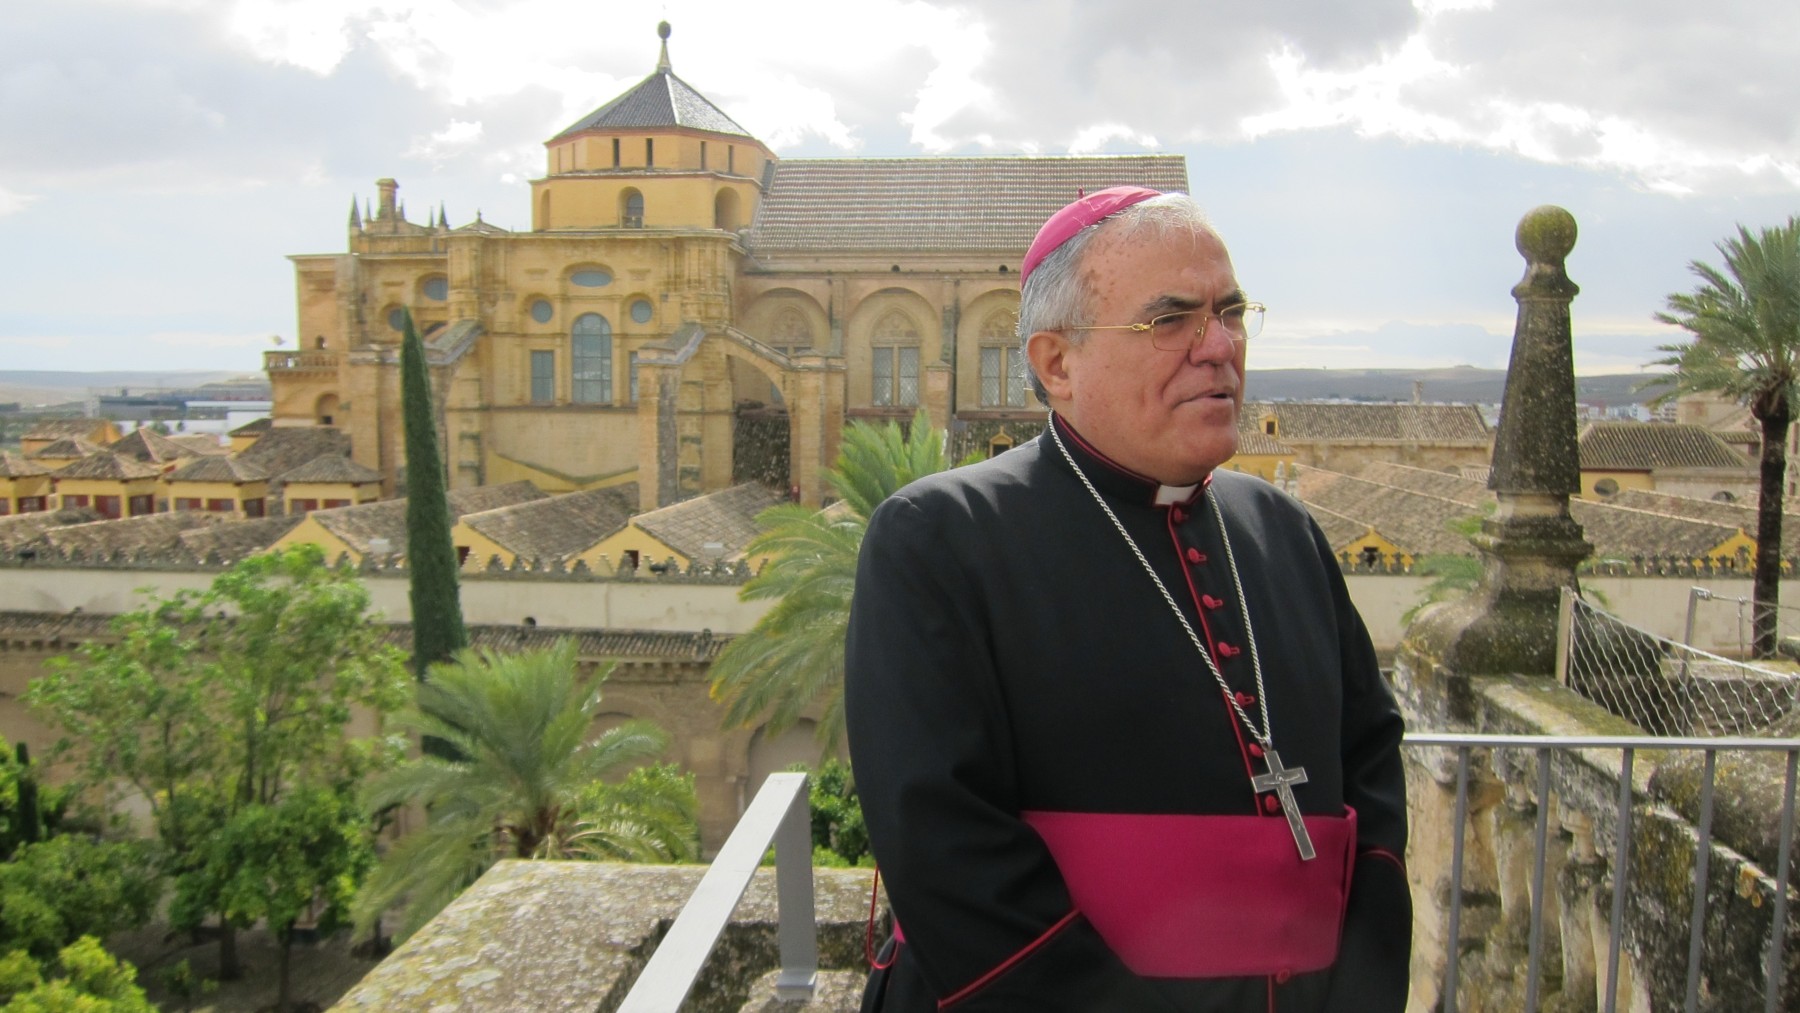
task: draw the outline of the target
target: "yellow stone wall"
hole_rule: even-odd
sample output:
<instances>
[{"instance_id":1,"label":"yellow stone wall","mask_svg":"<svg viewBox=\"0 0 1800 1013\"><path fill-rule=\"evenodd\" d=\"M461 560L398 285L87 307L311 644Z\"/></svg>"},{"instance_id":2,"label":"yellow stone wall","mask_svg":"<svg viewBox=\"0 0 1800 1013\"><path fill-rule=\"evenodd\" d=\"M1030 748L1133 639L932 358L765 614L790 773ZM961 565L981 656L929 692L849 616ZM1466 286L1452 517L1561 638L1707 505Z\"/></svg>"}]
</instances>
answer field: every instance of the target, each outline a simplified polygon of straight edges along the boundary
<instances>
[{"instance_id":1,"label":"yellow stone wall","mask_svg":"<svg viewBox=\"0 0 1800 1013\"><path fill-rule=\"evenodd\" d=\"M53 481L49 475L9 477L0 476L0 503L9 514L20 512L20 499L44 497L46 509L54 505L50 498L53 492Z\"/></svg>"},{"instance_id":2,"label":"yellow stone wall","mask_svg":"<svg viewBox=\"0 0 1800 1013\"><path fill-rule=\"evenodd\" d=\"M158 495L168 501L168 509L174 509L174 501L178 499L197 499L201 501L201 510L209 500L227 500L234 504L232 512L239 515L246 515L245 502L252 500L263 500L264 514L268 512L268 483L264 481L248 482L240 484L226 482L164 481Z\"/></svg>"},{"instance_id":3,"label":"yellow stone wall","mask_svg":"<svg viewBox=\"0 0 1800 1013\"><path fill-rule=\"evenodd\" d=\"M56 480L56 495L66 503L68 497L88 496L91 507L94 497L105 496L119 497L121 504L121 516L129 516L128 502L131 497L150 496L153 511L160 485L157 478L149 478L126 480L111 480L69 478Z\"/></svg>"},{"instance_id":4,"label":"yellow stone wall","mask_svg":"<svg viewBox=\"0 0 1800 1013\"><path fill-rule=\"evenodd\" d=\"M314 517L309 515L286 534L269 547L269 552L278 552L295 545L308 544L320 546L328 563L335 563L346 555L352 564L361 564L363 554L321 525ZM402 550L404 546L395 546L396 551Z\"/></svg>"},{"instance_id":5,"label":"yellow stone wall","mask_svg":"<svg viewBox=\"0 0 1800 1013\"><path fill-rule=\"evenodd\" d=\"M1230 459L1224 466L1230 471L1252 474L1272 483L1276 480L1276 468L1278 464L1284 465L1283 472L1291 472L1295 462L1295 455L1290 454L1239 454Z\"/></svg>"},{"instance_id":6,"label":"yellow stone wall","mask_svg":"<svg viewBox=\"0 0 1800 1013\"><path fill-rule=\"evenodd\" d=\"M326 482L317 483L291 482L284 486L283 500L290 505L299 500L319 501L323 510L323 503L328 500L345 500L349 506L380 500L380 489L378 484L359 485L350 483Z\"/></svg>"},{"instance_id":7,"label":"yellow stone wall","mask_svg":"<svg viewBox=\"0 0 1800 1013\"><path fill-rule=\"evenodd\" d=\"M1379 553L1383 563L1397 563L1403 566L1409 566L1413 562L1414 554L1404 550L1371 528L1368 532L1359 538L1335 548L1337 554L1349 553L1353 560L1359 558L1366 550L1373 549Z\"/></svg>"},{"instance_id":8,"label":"yellow stone wall","mask_svg":"<svg viewBox=\"0 0 1800 1013\"><path fill-rule=\"evenodd\" d=\"M1629 489L1653 490L1655 486L1651 473L1643 471L1623 471L1589 470L1583 469L1581 473L1580 484L1580 498L1599 501L1607 501L1618 491ZM1606 480L1616 483L1617 489L1611 494L1602 494L1597 487Z\"/></svg>"},{"instance_id":9,"label":"yellow stone wall","mask_svg":"<svg viewBox=\"0 0 1800 1013\"><path fill-rule=\"evenodd\" d=\"M639 553L640 572L651 563L662 563L673 557L684 569L691 563L687 557L635 525L631 524L604 539L577 557L592 567L608 571L623 564L627 552L635 550Z\"/></svg>"},{"instance_id":10,"label":"yellow stone wall","mask_svg":"<svg viewBox=\"0 0 1800 1013\"><path fill-rule=\"evenodd\" d=\"M506 565L511 566L517 555L460 520L451 530L452 541L465 568L476 570L485 569L496 556Z\"/></svg>"}]
</instances>

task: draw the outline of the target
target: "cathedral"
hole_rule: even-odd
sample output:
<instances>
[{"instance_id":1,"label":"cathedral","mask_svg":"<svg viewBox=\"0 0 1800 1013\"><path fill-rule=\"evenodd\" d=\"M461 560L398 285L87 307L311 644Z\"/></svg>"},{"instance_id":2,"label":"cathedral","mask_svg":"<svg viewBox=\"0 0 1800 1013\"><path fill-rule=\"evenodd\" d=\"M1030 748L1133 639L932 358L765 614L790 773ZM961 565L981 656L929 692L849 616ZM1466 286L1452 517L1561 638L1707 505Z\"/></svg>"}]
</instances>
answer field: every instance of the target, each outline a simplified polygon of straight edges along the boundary
<instances>
[{"instance_id":1,"label":"cathedral","mask_svg":"<svg viewBox=\"0 0 1800 1013\"><path fill-rule=\"evenodd\" d=\"M655 72L547 141L544 176L530 181L531 231L509 231L480 220L453 228L433 211L424 225L408 220L395 180L378 180L379 201L365 212L352 201L346 253L295 255L299 348L266 354L277 426L335 426L349 435L354 459L379 475L390 497L404 473L398 353L407 309L424 337L452 489L529 480L547 493L634 484L644 510L755 479L817 504L844 425L859 420L909 419L919 410L952 433L954 451L996 453L1038 431L1042 417L1024 384L1016 334L1017 266L1040 223L1083 191L1121 184L1187 191L1185 159L1176 155L782 159L672 71L665 22Z\"/></svg>"}]
</instances>

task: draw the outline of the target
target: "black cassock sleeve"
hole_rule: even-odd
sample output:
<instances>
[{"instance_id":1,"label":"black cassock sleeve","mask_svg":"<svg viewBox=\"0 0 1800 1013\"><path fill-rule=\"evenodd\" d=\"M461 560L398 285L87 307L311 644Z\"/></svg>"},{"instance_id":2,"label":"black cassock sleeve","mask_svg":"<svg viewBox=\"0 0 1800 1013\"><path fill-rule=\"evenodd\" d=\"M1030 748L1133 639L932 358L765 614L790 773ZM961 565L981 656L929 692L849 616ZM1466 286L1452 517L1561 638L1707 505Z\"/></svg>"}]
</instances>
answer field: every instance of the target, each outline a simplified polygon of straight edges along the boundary
<instances>
[{"instance_id":1,"label":"black cassock sleeve","mask_svg":"<svg viewBox=\"0 0 1800 1013\"><path fill-rule=\"evenodd\" d=\"M1332 971L1328 1010L1361 1013L1401 1013L1405 1008L1409 990L1412 909L1404 862L1407 834L1405 778L1399 745L1404 731L1402 717L1380 670L1365 626L1350 600L1342 574L1320 530L1311 526L1332 589L1343 666L1342 755L1345 802L1358 814L1358 844L1356 862L1337 961Z\"/></svg>"},{"instance_id":2,"label":"black cassock sleeve","mask_svg":"<svg viewBox=\"0 0 1800 1013\"><path fill-rule=\"evenodd\" d=\"M1172 1010L1151 984L1129 971L1073 907L1060 873L1038 834L1019 819L1015 751L992 654L987 610L977 597L967 560L956 559L942 525L954 522L954 497L940 495L929 512L902 493L877 508L863 542L846 645L845 703L850 752L871 841L904 942L897 970L909 983L922 979L930 998L890 993L887 1010L931 1009L935 1005L970 1011Z\"/></svg>"}]
</instances>

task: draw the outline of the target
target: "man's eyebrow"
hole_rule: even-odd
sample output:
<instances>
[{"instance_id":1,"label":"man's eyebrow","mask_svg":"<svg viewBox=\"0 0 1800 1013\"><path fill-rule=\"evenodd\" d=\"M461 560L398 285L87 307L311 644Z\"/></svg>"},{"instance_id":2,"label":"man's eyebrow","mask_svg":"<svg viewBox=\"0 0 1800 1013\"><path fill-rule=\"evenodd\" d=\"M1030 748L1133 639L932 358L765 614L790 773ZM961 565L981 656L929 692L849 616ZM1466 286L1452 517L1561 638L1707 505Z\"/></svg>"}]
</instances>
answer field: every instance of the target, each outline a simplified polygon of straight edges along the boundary
<instances>
[{"instance_id":1,"label":"man's eyebrow","mask_svg":"<svg viewBox=\"0 0 1800 1013\"><path fill-rule=\"evenodd\" d=\"M1164 294L1143 305L1140 312L1146 319L1169 313L1195 310L1208 306L1207 302L1170 294ZM1241 289L1236 288L1221 295L1210 303L1214 309L1236 305L1246 302L1246 296Z\"/></svg>"}]
</instances>

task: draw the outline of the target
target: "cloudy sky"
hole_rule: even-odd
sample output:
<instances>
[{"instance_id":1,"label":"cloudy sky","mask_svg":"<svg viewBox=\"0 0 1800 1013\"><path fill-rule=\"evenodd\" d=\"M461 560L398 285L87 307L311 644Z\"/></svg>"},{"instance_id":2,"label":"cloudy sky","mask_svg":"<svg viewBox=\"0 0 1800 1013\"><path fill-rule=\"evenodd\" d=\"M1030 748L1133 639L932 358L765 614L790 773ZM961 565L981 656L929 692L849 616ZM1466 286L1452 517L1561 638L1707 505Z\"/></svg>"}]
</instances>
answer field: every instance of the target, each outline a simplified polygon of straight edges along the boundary
<instances>
[{"instance_id":1,"label":"cloudy sky","mask_svg":"<svg viewBox=\"0 0 1800 1013\"><path fill-rule=\"evenodd\" d=\"M1237 0L851 0L750 3L713 0L60 0L10 5L0 37L0 369L259 369L261 351L294 339L293 273L285 255L342 251L350 199L373 197L376 177L395 176L414 221L442 203L456 226L482 216L507 228L529 227L527 180L543 172L542 142L653 70L657 20L671 20L673 69L784 157L1160 151L1186 155L1191 183L1231 245L1241 281L1272 310L1251 367L1505 366L1521 262L1511 243L1518 217L1540 203L1572 210L1581 232L1569 271L1583 290L1575 305L1577 367L1585 372L1636 370L1679 334L1651 321L1665 294L1693 286L1686 268L1739 223L1760 229L1800 211L1800 5L1770 0Z\"/></svg>"}]
</instances>

